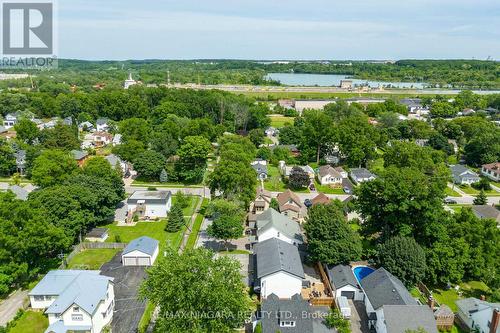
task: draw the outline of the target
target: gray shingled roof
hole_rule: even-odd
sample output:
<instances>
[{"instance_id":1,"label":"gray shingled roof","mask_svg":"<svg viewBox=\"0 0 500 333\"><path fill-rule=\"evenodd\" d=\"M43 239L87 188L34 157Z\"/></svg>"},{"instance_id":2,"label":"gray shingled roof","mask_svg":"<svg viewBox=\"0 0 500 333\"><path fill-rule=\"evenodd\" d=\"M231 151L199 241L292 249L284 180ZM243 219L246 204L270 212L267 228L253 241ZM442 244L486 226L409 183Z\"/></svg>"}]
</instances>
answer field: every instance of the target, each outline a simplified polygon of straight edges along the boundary
<instances>
[{"instance_id":1,"label":"gray shingled roof","mask_svg":"<svg viewBox=\"0 0 500 333\"><path fill-rule=\"evenodd\" d=\"M109 119L105 118L99 118L96 120L96 124L100 125L105 124L109 122Z\"/></svg>"},{"instance_id":2,"label":"gray shingled roof","mask_svg":"<svg viewBox=\"0 0 500 333\"><path fill-rule=\"evenodd\" d=\"M125 255L136 250L150 255L153 255L157 248L158 248L159 242L158 240L146 236L142 236L142 237L132 240L126 247L123 252L123 255Z\"/></svg>"},{"instance_id":3,"label":"gray shingled roof","mask_svg":"<svg viewBox=\"0 0 500 333\"><path fill-rule=\"evenodd\" d=\"M257 235L261 234L267 230L273 227L291 239L294 239L303 242L303 238L300 227L299 223L279 213L275 209L269 208L261 214L257 216L256 220L257 222Z\"/></svg>"},{"instance_id":4,"label":"gray shingled roof","mask_svg":"<svg viewBox=\"0 0 500 333\"><path fill-rule=\"evenodd\" d=\"M84 151L78 150L72 150L71 153L72 154L74 159L76 160L80 160L88 156L88 153Z\"/></svg>"},{"instance_id":5,"label":"gray shingled roof","mask_svg":"<svg viewBox=\"0 0 500 333\"><path fill-rule=\"evenodd\" d=\"M134 191L134 193L128 198L127 203L130 204L135 204L140 200L144 200L146 204L166 204L171 196L171 191Z\"/></svg>"},{"instance_id":6,"label":"gray shingled roof","mask_svg":"<svg viewBox=\"0 0 500 333\"><path fill-rule=\"evenodd\" d=\"M369 300L375 310L385 305L416 305L417 303L399 279L394 276L383 268L380 268L360 281L360 284Z\"/></svg>"},{"instance_id":7,"label":"gray shingled roof","mask_svg":"<svg viewBox=\"0 0 500 333\"><path fill-rule=\"evenodd\" d=\"M281 240L275 238L271 238L267 240L256 244L255 247L255 252L257 263L257 277L260 278L281 271L283 271L303 279L305 277L301 260L297 247Z\"/></svg>"},{"instance_id":8,"label":"gray shingled roof","mask_svg":"<svg viewBox=\"0 0 500 333\"><path fill-rule=\"evenodd\" d=\"M350 170L352 176L356 178L366 178L375 177L375 175L373 174L368 170L364 168L354 168Z\"/></svg>"},{"instance_id":9,"label":"gray shingled roof","mask_svg":"<svg viewBox=\"0 0 500 333\"><path fill-rule=\"evenodd\" d=\"M303 315L312 312L307 301L303 300L301 296L297 294L291 297L291 299L280 299L275 294L271 294L262 303L261 308L262 318L261 320L263 333L274 333L278 332L289 333L300 333L313 332L313 323L312 316ZM280 327L280 320L291 321L295 321L295 327ZM280 315L286 315L287 317L280 318Z\"/></svg>"},{"instance_id":10,"label":"gray shingled roof","mask_svg":"<svg viewBox=\"0 0 500 333\"><path fill-rule=\"evenodd\" d=\"M500 211L496 208L494 206L486 205L472 205L472 210L475 215L480 218L487 218L492 219L500 223Z\"/></svg>"},{"instance_id":11,"label":"gray shingled roof","mask_svg":"<svg viewBox=\"0 0 500 333\"><path fill-rule=\"evenodd\" d=\"M267 169L267 165L266 165L262 163L258 162L252 165L251 165L254 170L259 174L263 173L267 175L268 171Z\"/></svg>"},{"instance_id":12,"label":"gray shingled roof","mask_svg":"<svg viewBox=\"0 0 500 333\"><path fill-rule=\"evenodd\" d=\"M480 311L487 309L491 307L498 308L500 308L500 303L491 303L484 301L478 300L480 299L470 297L470 298L461 299L456 301L455 302L457 306L462 312L466 314L468 313Z\"/></svg>"},{"instance_id":13,"label":"gray shingled roof","mask_svg":"<svg viewBox=\"0 0 500 333\"><path fill-rule=\"evenodd\" d=\"M345 286L350 285L356 288L358 287L358 282L354 275L351 267L346 265L338 265L333 267L327 267L327 273L330 280L332 284L336 289L341 288Z\"/></svg>"},{"instance_id":14,"label":"gray shingled roof","mask_svg":"<svg viewBox=\"0 0 500 333\"><path fill-rule=\"evenodd\" d=\"M342 178L341 174L339 172L329 165L324 165L319 168L319 174L321 178L328 175L338 178Z\"/></svg>"},{"instance_id":15,"label":"gray shingled roof","mask_svg":"<svg viewBox=\"0 0 500 333\"><path fill-rule=\"evenodd\" d=\"M384 305L383 308L385 322L387 330L387 333L401 333L410 330L416 330L420 328L424 329L426 333L438 333L437 326L433 313L427 305Z\"/></svg>"},{"instance_id":16,"label":"gray shingled roof","mask_svg":"<svg viewBox=\"0 0 500 333\"><path fill-rule=\"evenodd\" d=\"M467 173L466 172L471 174L471 176L478 176L477 174L463 165L458 164L456 165L450 166L450 169L454 177L460 177L463 173Z\"/></svg>"}]
</instances>

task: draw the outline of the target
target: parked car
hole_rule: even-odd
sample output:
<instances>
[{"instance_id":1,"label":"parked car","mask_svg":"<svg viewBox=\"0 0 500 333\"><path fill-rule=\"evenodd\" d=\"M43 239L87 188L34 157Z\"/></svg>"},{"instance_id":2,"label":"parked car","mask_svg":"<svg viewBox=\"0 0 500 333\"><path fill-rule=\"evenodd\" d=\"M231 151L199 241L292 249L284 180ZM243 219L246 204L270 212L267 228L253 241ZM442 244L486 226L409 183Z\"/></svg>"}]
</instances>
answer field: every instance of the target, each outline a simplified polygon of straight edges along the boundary
<instances>
[{"instance_id":1,"label":"parked car","mask_svg":"<svg viewBox=\"0 0 500 333\"><path fill-rule=\"evenodd\" d=\"M457 204L457 201L453 199L449 198L445 198L444 201L445 204Z\"/></svg>"},{"instance_id":2,"label":"parked car","mask_svg":"<svg viewBox=\"0 0 500 333\"><path fill-rule=\"evenodd\" d=\"M305 199L304 204L307 208L311 207L312 205L312 201L309 199Z\"/></svg>"},{"instance_id":3,"label":"parked car","mask_svg":"<svg viewBox=\"0 0 500 333\"><path fill-rule=\"evenodd\" d=\"M343 189L344 193L349 194L351 194L352 191L351 190L349 187L343 187Z\"/></svg>"}]
</instances>

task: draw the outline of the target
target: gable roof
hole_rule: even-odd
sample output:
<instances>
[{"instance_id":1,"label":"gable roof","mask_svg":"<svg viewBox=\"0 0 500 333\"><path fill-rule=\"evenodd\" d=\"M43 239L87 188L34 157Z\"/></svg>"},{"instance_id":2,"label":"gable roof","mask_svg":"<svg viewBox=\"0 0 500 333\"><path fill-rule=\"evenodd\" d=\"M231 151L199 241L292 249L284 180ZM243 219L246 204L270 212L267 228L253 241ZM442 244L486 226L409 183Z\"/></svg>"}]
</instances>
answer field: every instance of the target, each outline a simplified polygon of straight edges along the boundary
<instances>
[{"instance_id":1,"label":"gable roof","mask_svg":"<svg viewBox=\"0 0 500 333\"><path fill-rule=\"evenodd\" d=\"M291 200L296 204L301 207L303 206L303 205L299 197L294 193L290 190L288 189L283 192L278 194L276 198L280 206L285 205L290 200Z\"/></svg>"},{"instance_id":2,"label":"gable roof","mask_svg":"<svg viewBox=\"0 0 500 333\"><path fill-rule=\"evenodd\" d=\"M275 294L271 294L266 299L262 301L261 312L264 314L261 319L263 333L273 333L277 332L298 333L313 332L313 323L312 316L304 315L311 312L308 302L305 300L298 294L293 295L290 299L280 299ZM284 328L279 325L280 320L295 320L295 327L290 327ZM287 318L280 318L280 314L286 314Z\"/></svg>"},{"instance_id":3,"label":"gable roof","mask_svg":"<svg viewBox=\"0 0 500 333\"><path fill-rule=\"evenodd\" d=\"M113 168L118 164L116 163L122 163L122 161L118 156L114 154L111 154L105 157L105 158L110 164Z\"/></svg>"},{"instance_id":4,"label":"gable roof","mask_svg":"<svg viewBox=\"0 0 500 333\"><path fill-rule=\"evenodd\" d=\"M88 313L92 315L97 308L101 300L105 300L109 282L113 282L113 278L99 275L99 271L67 270L56 270L48 272L45 276L32 290L28 295L48 295L57 296L56 300L52 303L46 311L47 313L61 314L71 305L76 304Z\"/></svg>"},{"instance_id":5,"label":"gable roof","mask_svg":"<svg viewBox=\"0 0 500 333\"><path fill-rule=\"evenodd\" d=\"M473 176L474 176L478 177L477 173L474 172L462 165L459 164L455 165L450 166L450 169L454 177L460 177L465 173L467 173Z\"/></svg>"},{"instance_id":6,"label":"gable roof","mask_svg":"<svg viewBox=\"0 0 500 333\"><path fill-rule=\"evenodd\" d=\"M105 118L99 118L96 120L96 124L99 125L107 124L109 121L109 119Z\"/></svg>"},{"instance_id":7,"label":"gable roof","mask_svg":"<svg viewBox=\"0 0 500 333\"><path fill-rule=\"evenodd\" d=\"M171 191L134 191L131 196L127 200L127 204L134 204L141 200L144 200L146 204L166 204L171 196Z\"/></svg>"},{"instance_id":8,"label":"gable roof","mask_svg":"<svg viewBox=\"0 0 500 333\"><path fill-rule=\"evenodd\" d=\"M257 227L257 235L260 235L266 231L273 227L280 232L290 238L303 242L303 237L301 231L300 226L297 222L292 220L286 216L282 215L272 208L270 208L265 211L256 217Z\"/></svg>"},{"instance_id":9,"label":"gable roof","mask_svg":"<svg viewBox=\"0 0 500 333\"><path fill-rule=\"evenodd\" d=\"M500 169L500 162L493 162L495 163L486 164L482 166L482 168L493 171L499 171Z\"/></svg>"},{"instance_id":10,"label":"gable roof","mask_svg":"<svg viewBox=\"0 0 500 333\"><path fill-rule=\"evenodd\" d=\"M300 256L297 247L293 245L276 238L271 238L255 245L255 252L257 263L257 270L256 268L257 277L260 278L282 271L286 272L301 279L304 279L304 272Z\"/></svg>"},{"instance_id":11,"label":"gable roof","mask_svg":"<svg viewBox=\"0 0 500 333\"><path fill-rule=\"evenodd\" d=\"M329 279L334 287L337 289L349 285L358 288L358 282L355 277L351 267L346 265L339 265L332 267L327 267L327 272Z\"/></svg>"},{"instance_id":12,"label":"gable roof","mask_svg":"<svg viewBox=\"0 0 500 333\"><path fill-rule=\"evenodd\" d=\"M251 165L254 170L259 174L263 173L267 174L267 165L263 163L259 162L258 162Z\"/></svg>"},{"instance_id":13,"label":"gable roof","mask_svg":"<svg viewBox=\"0 0 500 333\"><path fill-rule=\"evenodd\" d=\"M78 150L72 150L71 153L74 159L77 160L81 160L88 156L88 153L84 151Z\"/></svg>"},{"instance_id":14,"label":"gable roof","mask_svg":"<svg viewBox=\"0 0 500 333\"><path fill-rule=\"evenodd\" d=\"M438 333L437 326L433 313L427 305L384 305L383 308L385 322L387 330L387 333L400 333L409 330L415 330L422 328L427 333Z\"/></svg>"},{"instance_id":15,"label":"gable roof","mask_svg":"<svg viewBox=\"0 0 500 333\"><path fill-rule=\"evenodd\" d=\"M472 297L468 298L462 299L455 301L455 303L460 310L465 314L482 311L487 309L494 308L500 308L500 303L491 303L475 298Z\"/></svg>"},{"instance_id":16,"label":"gable roof","mask_svg":"<svg viewBox=\"0 0 500 333\"><path fill-rule=\"evenodd\" d=\"M365 168L352 168L350 172L352 177L359 178L366 178L375 177L375 175Z\"/></svg>"},{"instance_id":17,"label":"gable roof","mask_svg":"<svg viewBox=\"0 0 500 333\"><path fill-rule=\"evenodd\" d=\"M312 205L321 204L327 204L331 202L331 199L323 193L319 193L318 195L311 200L312 204Z\"/></svg>"},{"instance_id":18,"label":"gable roof","mask_svg":"<svg viewBox=\"0 0 500 333\"><path fill-rule=\"evenodd\" d=\"M498 222L500 222L500 212L496 207L488 205L472 205L472 210L475 215L480 218L487 218L492 219Z\"/></svg>"},{"instance_id":19,"label":"gable roof","mask_svg":"<svg viewBox=\"0 0 500 333\"><path fill-rule=\"evenodd\" d=\"M153 255L157 249L159 244L159 241L155 239L151 238L147 236L143 236L138 238L131 241L125 248L122 255L125 255L136 250L142 252L146 254Z\"/></svg>"},{"instance_id":20,"label":"gable roof","mask_svg":"<svg viewBox=\"0 0 500 333\"><path fill-rule=\"evenodd\" d=\"M402 282L382 267L361 280L360 284L369 300L375 310L385 305L416 305L417 303L405 287Z\"/></svg>"},{"instance_id":21,"label":"gable roof","mask_svg":"<svg viewBox=\"0 0 500 333\"><path fill-rule=\"evenodd\" d=\"M321 178L322 178L329 175L334 177L337 178L342 178L341 174L339 172L329 165L324 165L319 168L319 174Z\"/></svg>"}]
</instances>

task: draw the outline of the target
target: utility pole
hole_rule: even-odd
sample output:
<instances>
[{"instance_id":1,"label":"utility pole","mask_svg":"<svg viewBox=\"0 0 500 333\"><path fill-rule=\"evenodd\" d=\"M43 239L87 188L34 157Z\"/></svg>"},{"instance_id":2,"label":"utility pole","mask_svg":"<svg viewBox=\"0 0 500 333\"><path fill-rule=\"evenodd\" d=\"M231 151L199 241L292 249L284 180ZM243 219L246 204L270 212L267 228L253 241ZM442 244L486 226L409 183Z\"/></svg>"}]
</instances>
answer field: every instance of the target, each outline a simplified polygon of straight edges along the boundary
<instances>
[{"instance_id":1,"label":"utility pole","mask_svg":"<svg viewBox=\"0 0 500 333\"><path fill-rule=\"evenodd\" d=\"M167 70L167 86L170 86L170 72L171 71Z\"/></svg>"}]
</instances>

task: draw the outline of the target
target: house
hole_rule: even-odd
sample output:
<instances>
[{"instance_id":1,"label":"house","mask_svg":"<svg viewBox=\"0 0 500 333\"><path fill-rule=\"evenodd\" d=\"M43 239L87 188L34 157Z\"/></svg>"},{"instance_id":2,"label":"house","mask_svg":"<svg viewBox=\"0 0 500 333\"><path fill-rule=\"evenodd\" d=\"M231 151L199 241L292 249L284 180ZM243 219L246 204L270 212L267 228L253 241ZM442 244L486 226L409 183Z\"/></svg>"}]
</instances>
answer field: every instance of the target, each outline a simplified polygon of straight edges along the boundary
<instances>
[{"instance_id":1,"label":"house","mask_svg":"<svg viewBox=\"0 0 500 333\"><path fill-rule=\"evenodd\" d=\"M87 152L79 150L72 150L71 153L74 159L77 163L79 167L82 167L89 156Z\"/></svg>"},{"instance_id":2,"label":"house","mask_svg":"<svg viewBox=\"0 0 500 333\"><path fill-rule=\"evenodd\" d=\"M294 166L287 166L285 162L286 161L279 161L278 167L281 175L287 179L290 175ZM315 179L315 173L313 168L308 165L304 165L306 166L297 166L300 168L305 172L307 173L311 181Z\"/></svg>"},{"instance_id":3,"label":"house","mask_svg":"<svg viewBox=\"0 0 500 333\"><path fill-rule=\"evenodd\" d=\"M322 193L319 193L318 195L311 200L312 206L319 204L328 204L332 201L331 200L329 197Z\"/></svg>"},{"instance_id":4,"label":"house","mask_svg":"<svg viewBox=\"0 0 500 333\"><path fill-rule=\"evenodd\" d=\"M481 171L482 175L483 175L494 181L499 182L500 182L500 162L496 162L494 163L486 164L482 166Z\"/></svg>"},{"instance_id":5,"label":"house","mask_svg":"<svg viewBox=\"0 0 500 333\"><path fill-rule=\"evenodd\" d=\"M375 328L377 333L389 333L404 332L409 329L414 330L420 327L424 328L427 333L437 333L437 326L432 312L427 305L419 305L416 300L412 297L401 281L383 268L380 268L363 278L359 283L365 296L364 300L369 323L369 327Z\"/></svg>"},{"instance_id":6,"label":"house","mask_svg":"<svg viewBox=\"0 0 500 333\"><path fill-rule=\"evenodd\" d=\"M134 85L138 84L138 82L132 78L132 74L130 72L129 75L128 79L124 81L124 89L129 89L129 87Z\"/></svg>"},{"instance_id":7,"label":"house","mask_svg":"<svg viewBox=\"0 0 500 333\"><path fill-rule=\"evenodd\" d=\"M113 154L111 154L105 157L105 158L110 164L113 168L115 168L119 167L121 170L123 175L126 177L130 174L129 166L127 162L124 161L117 156Z\"/></svg>"},{"instance_id":8,"label":"house","mask_svg":"<svg viewBox=\"0 0 500 333\"><path fill-rule=\"evenodd\" d=\"M355 184L359 184L363 182L374 180L376 177L375 175L365 168L354 168L350 170L350 176L353 181Z\"/></svg>"},{"instance_id":9,"label":"house","mask_svg":"<svg viewBox=\"0 0 500 333\"><path fill-rule=\"evenodd\" d=\"M114 293L113 278L99 275L99 271L85 270L53 270L46 274L44 278L29 292L31 307L36 310L45 310L49 320L49 326L45 332L50 333L68 332L69 331L102 332L104 328L110 324L113 316L114 306Z\"/></svg>"},{"instance_id":10,"label":"house","mask_svg":"<svg viewBox=\"0 0 500 333\"><path fill-rule=\"evenodd\" d=\"M159 251L159 241L155 239L146 236L142 236L142 237L132 240L126 247L123 251L122 256L122 260L123 266L152 266L157 258Z\"/></svg>"},{"instance_id":11,"label":"house","mask_svg":"<svg viewBox=\"0 0 500 333\"><path fill-rule=\"evenodd\" d=\"M293 245L298 245L303 243L304 241L299 223L292 220L286 216L282 215L272 208L269 208L261 214L256 217L257 236L256 241L259 243L271 238L276 238Z\"/></svg>"},{"instance_id":12,"label":"house","mask_svg":"<svg viewBox=\"0 0 500 333\"><path fill-rule=\"evenodd\" d=\"M87 121L80 123L78 126L79 131L86 131L91 132L95 130L94 125L88 121Z\"/></svg>"},{"instance_id":13,"label":"house","mask_svg":"<svg viewBox=\"0 0 500 333\"><path fill-rule=\"evenodd\" d=\"M17 199L25 201L28 199L29 192L24 188L20 186L16 185L10 185L8 189L13 192L16 196Z\"/></svg>"},{"instance_id":14,"label":"house","mask_svg":"<svg viewBox=\"0 0 500 333\"><path fill-rule=\"evenodd\" d=\"M302 283L305 277L301 259L297 247L279 239L275 238L271 238L256 245L254 250L256 262L256 284L253 289L260 293L261 298L264 299L273 294L280 298L290 298L296 294L300 294L302 289Z\"/></svg>"},{"instance_id":15,"label":"house","mask_svg":"<svg viewBox=\"0 0 500 333\"><path fill-rule=\"evenodd\" d=\"M344 179L348 178L348 174L342 167L338 166L339 167L334 167L335 170L340 174L343 179Z\"/></svg>"},{"instance_id":16,"label":"house","mask_svg":"<svg viewBox=\"0 0 500 333\"><path fill-rule=\"evenodd\" d=\"M145 217L152 218L159 218L166 217L171 208L171 202L172 200L170 191L136 191L127 199L128 211L129 216L136 214L141 218Z\"/></svg>"},{"instance_id":17,"label":"house","mask_svg":"<svg viewBox=\"0 0 500 333\"><path fill-rule=\"evenodd\" d=\"M73 118L70 116L66 117L60 122L64 125L67 126L72 126L73 124Z\"/></svg>"},{"instance_id":18,"label":"house","mask_svg":"<svg viewBox=\"0 0 500 333\"><path fill-rule=\"evenodd\" d=\"M500 227L500 212L495 206L485 205L473 205L472 207L472 211L476 217L480 218L481 219L491 219L495 220L498 224Z\"/></svg>"},{"instance_id":19,"label":"house","mask_svg":"<svg viewBox=\"0 0 500 333\"><path fill-rule=\"evenodd\" d=\"M92 140L94 144L96 147L100 147L105 146L111 143L113 139L113 135L109 133L100 131L97 131L92 134Z\"/></svg>"},{"instance_id":20,"label":"house","mask_svg":"<svg viewBox=\"0 0 500 333\"><path fill-rule=\"evenodd\" d=\"M107 132L109 129L109 120L106 118L98 118L96 121L96 128L98 132Z\"/></svg>"},{"instance_id":21,"label":"house","mask_svg":"<svg viewBox=\"0 0 500 333\"><path fill-rule=\"evenodd\" d=\"M323 318L328 314L328 308L324 307L313 307L298 294L293 295L290 299L280 299L276 294L272 294L262 301L259 321L262 328L262 333L274 333L278 332L287 333L323 333L336 332L330 329L325 326Z\"/></svg>"},{"instance_id":22,"label":"house","mask_svg":"<svg viewBox=\"0 0 500 333\"><path fill-rule=\"evenodd\" d=\"M14 156L16 160L16 169L18 173L22 176L25 174L26 164L26 151L24 150L19 150L14 153Z\"/></svg>"},{"instance_id":23,"label":"house","mask_svg":"<svg viewBox=\"0 0 500 333\"><path fill-rule=\"evenodd\" d=\"M474 298L465 298L455 302L458 308L457 315L458 319L471 331L476 331L480 333L500 333L500 303L491 303Z\"/></svg>"},{"instance_id":24,"label":"house","mask_svg":"<svg viewBox=\"0 0 500 333\"><path fill-rule=\"evenodd\" d=\"M266 128L265 132L266 136L276 136L279 132L279 130L273 127L270 127Z\"/></svg>"},{"instance_id":25,"label":"house","mask_svg":"<svg viewBox=\"0 0 500 333\"><path fill-rule=\"evenodd\" d=\"M335 294L335 298L344 296L349 299L364 301L364 295L354 274L351 267L347 265L337 265L335 266L327 266L326 270L332 289Z\"/></svg>"},{"instance_id":26,"label":"house","mask_svg":"<svg viewBox=\"0 0 500 333\"><path fill-rule=\"evenodd\" d=\"M109 237L108 230L107 228L93 228L92 230L85 235L85 240L91 242L103 242Z\"/></svg>"},{"instance_id":27,"label":"house","mask_svg":"<svg viewBox=\"0 0 500 333\"><path fill-rule=\"evenodd\" d=\"M450 166L450 168L452 175L453 182L456 184L463 185L470 185L472 184L480 181L480 178L477 173L473 172L463 165L457 164L458 165L454 165Z\"/></svg>"},{"instance_id":28,"label":"house","mask_svg":"<svg viewBox=\"0 0 500 333\"><path fill-rule=\"evenodd\" d=\"M298 219L302 219L307 213L305 205L301 201L299 197L294 193L288 189L286 191L277 195L277 200L279 204L279 211L284 215L293 218Z\"/></svg>"},{"instance_id":29,"label":"house","mask_svg":"<svg viewBox=\"0 0 500 333\"><path fill-rule=\"evenodd\" d=\"M429 110L428 108L423 106L422 101L420 98L404 98L399 101L399 103L404 105L406 106L409 113L414 114L418 114L424 112L428 112Z\"/></svg>"},{"instance_id":30,"label":"house","mask_svg":"<svg viewBox=\"0 0 500 333\"><path fill-rule=\"evenodd\" d=\"M267 165L267 161L261 159L257 159L251 162L251 164L252 168L256 171L257 175L257 178L261 180L267 179L268 175Z\"/></svg>"},{"instance_id":31,"label":"house","mask_svg":"<svg viewBox=\"0 0 500 333\"><path fill-rule=\"evenodd\" d=\"M255 201L254 199L253 205L251 209L252 214L260 214L269 208L270 203L272 198L271 192L270 192L266 190L261 187L260 186L257 190L257 193Z\"/></svg>"},{"instance_id":32,"label":"house","mask_svg":"<svg viewBox=\"0 0 500 333\"><path fill-rule=\"evenodd\" d=\"M15 126L17 123L18 122L20 113L18 112L14 113L16 114L12 114L10 113L6 115L3 122L3 126L7 129L9 129Z\"/></svg>"},{"instance_id":33,"label":"house","mask_svg":"<svg viewBox=\"0 0 500 333\"><path fill-rule=\"evenodd\" d=\"M120 145L122 142L122 135L120 134L115 134L113 138L112 143L113 146Z\"/></svg>"},{"instance_id":34,"label":"house","mask_svg":"<svg viewBox=\"0 0 500 333\"><path fill-rule=\"evenodd\" d=\"M321 185L341 185L342 183L342 176L339 172L329 165L324 165L319 168L318 174L318 178Z\"/></svg>"}]
</instances>

